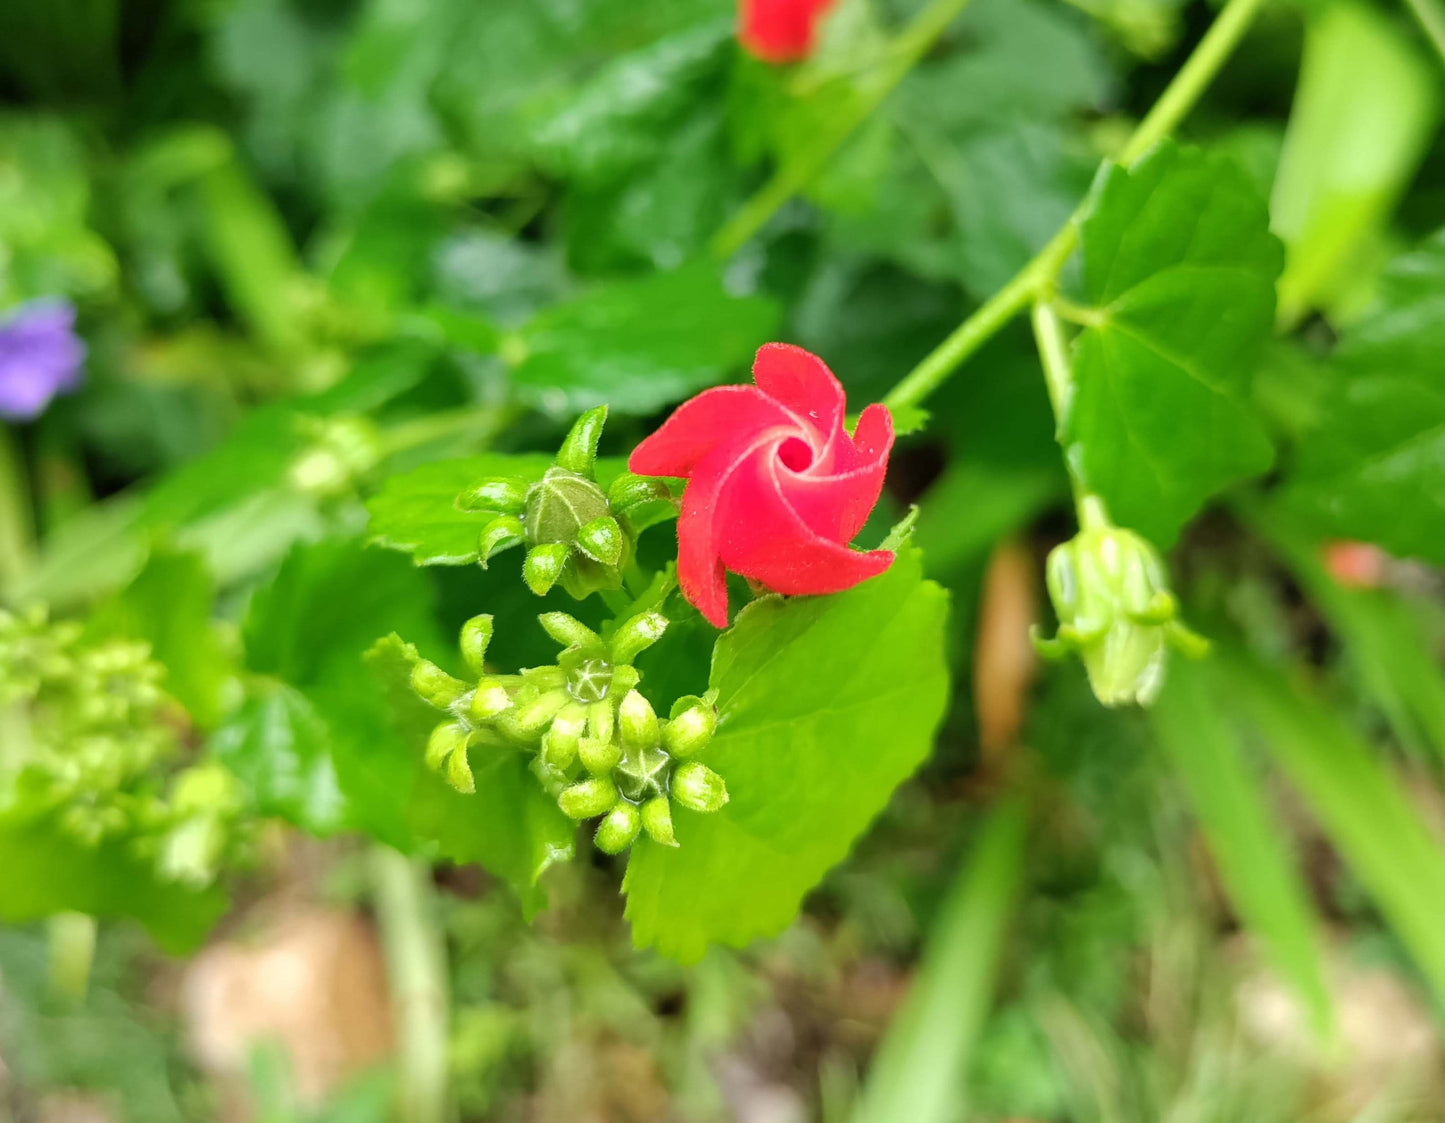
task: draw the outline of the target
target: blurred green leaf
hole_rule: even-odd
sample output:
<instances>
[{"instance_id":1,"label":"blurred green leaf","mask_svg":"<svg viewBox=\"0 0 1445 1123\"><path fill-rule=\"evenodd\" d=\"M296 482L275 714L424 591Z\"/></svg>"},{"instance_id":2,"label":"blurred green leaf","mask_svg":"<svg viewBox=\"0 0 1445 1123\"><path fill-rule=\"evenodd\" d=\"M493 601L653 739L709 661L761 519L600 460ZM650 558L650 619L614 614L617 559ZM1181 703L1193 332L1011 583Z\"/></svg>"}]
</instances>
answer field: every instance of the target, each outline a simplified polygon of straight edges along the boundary
<instances>
[{"instance_id":1,"label":"blurred green leaf","mask_svg":"<svg viewBox=\"0 0 1445 1123\"><path fill-rule=\"evenodd\" d=\"M865 1090L850 1118L852 1123L945 1123L959 1118L967 1099L965 1084L975 1044L993 994L1006 929L1023 886L1028 817L1020 797L1010 796L988 813L930 928L921 964L872 1061Z\"/></svg>"},{"instance_id":2,"label":"blurred green leaf","mask_svg":"<svg viewBox=\"0 0 1445 1123\"><path fill-rule=\"evenodd\" d=\"M1229 895L1245 923L1260 937L1277 968L1293 986L1304 1007L1318 1042L1328 1042L1333 1031L1334 1014L1327 987L1319 925L1281 823L1272 813L1260 778L1246 759L1244 745L1226 710L1221 709L1193 665L1177 659L1165 689L1149 712L1156 738L1184 785Z\"/></svg>"},{"instance_id":3,"label":"blurred green leaf","mask_svg":"<svg viewBox=\"0 0 1445 1123\"><path fill-rule=\"evenodd\" d=\"M1254 364L1273 323L1275 281L1282 258L1279 242L1268 232L1264 201L1240 168L1226 159L1166 144L1127 171L1111 164L1102 172L1081 227L1086 308L1078 316L1086 325L1074 343L1074 391L1061 420L1060 441L1085 487L1104 498L1113 519L1167 545L1207 498L1228 484L1265 470L1272 459L1270 444L1247 402Z\"/></svg>"},{"instance_id":4,"label":"blurred green leaf","mask_svg":"<svg viewBox=\"0 0 1445 1123\"><path fill-rule=\"evenodd\" d=\"M716 265L699 261L676 270L602 285L539 314L517 334L519 357L511 375L523 400L554 413L574 413L605 402L617 412L648 413L747 368L757 347L772 337L778 325L778 310L770 300L759 296L736 297L727 292Z\"/></svg>"},{"instance_id":5,"label":"blurred green leaf","mask_svg":"<svg viewBox=\"0 0 1445 1123\"><path fill-rule=\"evenodd\" d=\"M1289 325L1320 304L1328 307L1341 289L1354 286L1361 253L1380 237L1388 217L1416 171L1439 121L1439 81L1435 66L1386 14L1352 0L1338 0L1310 12L1300 79L1271 200L1273 227L1287 245L1286 266L1279 283L1280 320Z\"/></svg>"},{"instance_id":6,"label":"blurred green leaf","mask_svg":"<svg viewBox=\"0 0 1445 1123\"><path fill-rule=\"evenodd\" d=\"M1301 440L1286 494L1291 505L1309 517L1316 528L1335 535L1374 542L1399 555L1445 563L1445 234L1443 230L1427 240L1421 248L1394 261L1382 281L1379 298L1369 314L1348 327L1335 354L1333 387L1320 408L1320 424Z\"/></svg>"},{"instance_id":7,"label":"blurred green leaf","mask_svg":"<svg viewBox=\"0 0 1445 1123\"><path fill-rule=\"evenodd\" d=\"M744 610L716 647L709 685L720 691L718 734L701 758L726 779L731 802L710 816L680 810L674 815L678 848L670 849L642 839L633 849L624 884L635 943L683 960L696 960L713 941L737 947L780 931L792 920L808 890L843 857L901 783L927 756L945 705L947 677L942 651L948 599L942 589L922 578L920 551L905 549L887 572L837 596L756 600Z\"/></svg>"}]
</instances>

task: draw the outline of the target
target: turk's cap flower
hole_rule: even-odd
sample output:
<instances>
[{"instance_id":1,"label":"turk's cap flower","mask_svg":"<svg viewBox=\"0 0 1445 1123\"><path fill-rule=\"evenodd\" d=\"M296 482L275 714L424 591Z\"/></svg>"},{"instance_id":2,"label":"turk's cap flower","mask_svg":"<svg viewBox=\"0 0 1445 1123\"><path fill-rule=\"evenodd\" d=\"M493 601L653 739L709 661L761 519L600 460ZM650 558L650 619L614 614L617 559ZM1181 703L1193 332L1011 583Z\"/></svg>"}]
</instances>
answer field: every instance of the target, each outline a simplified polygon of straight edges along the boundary
<instances>
[{"instance_id":1,"label":"turk's cap flower","mask_svg":"<svg viewBox=\"0 0 1445 1123\"><path fill-rule=\"evenodd\" d=\"M74 330L75 310L68 302L47 300L21 306L0 323L0 417L11 420L29 420L39 416L54 397L77 386L87 349Z\"/></svg>"},{"instance_id":2,"label":"turk's cap flower","mask_svg":"<svg viewBox=\"0 0 1445 1123\"><path fill-rule=\"evenodd\" d=\"M884 571L894 559L891 550L857 551L847 545L863 526L880 496L894 435L891 414L879 403L864 408L852 436L844 428L845 396L840 383L820 358L797 346L773 343L759 349L753 369L755 385L712 388L685 402L633 452L628 466L636 474L687 478L678 523L678 579L685 597L716 627L727 627L726 571L739 573L774 593L819 594L840 592Z\"/></svg>"},{"instance_id":3,"label":"turk's cap flower","mask_svg":"<svg viewBox=\"0 0 1445 1123\"><path fill-rule=\"evenodd\" d=\"M740 0L739 38L745 49L766 62L779 63L801 60L811 54L816 40L818 25L836 0Z\"/></svg>"}]
</instances>

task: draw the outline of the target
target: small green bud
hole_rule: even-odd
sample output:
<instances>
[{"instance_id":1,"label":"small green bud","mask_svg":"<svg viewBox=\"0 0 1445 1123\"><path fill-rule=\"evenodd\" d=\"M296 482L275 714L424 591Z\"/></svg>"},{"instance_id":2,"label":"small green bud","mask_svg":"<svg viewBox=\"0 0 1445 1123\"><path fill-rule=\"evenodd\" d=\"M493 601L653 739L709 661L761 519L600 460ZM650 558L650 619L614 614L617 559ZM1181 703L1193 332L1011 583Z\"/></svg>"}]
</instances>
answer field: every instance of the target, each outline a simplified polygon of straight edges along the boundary
<instances>
[{"instance_id":1,"label":"small green bud","mask_svg":"<svg viewBox=\"0 0 1445 1123\"><path fill-rule=\"evenodd\" d=\"M513 699L502 679L494 676L482 676L473 694L469 710L471 717L478 722L485 722L497 717L513 707Z\"/></svg>"},{"instance_id":2,"label":"small green bud","mask_svg":"<svg viewBox=\"0 0 1445 1123\"><path fill-rule=\"evenodd\" d=\"M544 754L539 754L530 761L529 770L550 798L556 800L568 786L568 778L564 770L553 767L545 758Z\"/></svg>"},{"instance_id":3,"label":"small green bud","mask_svg":"<svg viewBox=\"0 0 1445 1123\"><path fill-rule=\"evenodd\" d=\"M590 658L574 659L564 654L562 662L567 664L566 681L567 688L572 697L582 703L590 704L607 698L613 689L615 677L614 668L602 658Z\"/></svg>"},{"instance_id":4,"label":"small green bud","mask_svg":"<svg viewBox=\"0 0 1445 1123\"><path fill-rule=\"evenodd\" d=\"M480 533L478 542L479 554L479 562L484 569L492 557L501 552L525 542L526 538L522 522L514 515L501 515L486 524Z\"/></svg>"},{"instance_id":5,"label":"small green bud","mask_svg":"<svg viewBox=\"0 0 1445 1123\"><path fill-rule=\"evenodd\" d=\"M556 457L556 465L567 470L590 478L593 473L598 445L607 417L608 409L605 404L586 411L579 417L565 439Z\"/></svg>"},{"instance_id":6,"label":"small green bud","mask_svg":"<svg viewBox=\"0 0 1445 1123\"><path fill-rule=\"evenodd\" d=\"M661 795L647 801L641 808L641 823L643 828L654 841L664 846L677 847L670 807L670 801L667 796Z\"/></svg>"},{"instance_id":7,"label":"small green bud","mask_svg":"<svg viewBox=\"0 0 1445 1123\"><path fill-rule=\"evenodd\" d=\"M558 804L565 815L575 820L591 818L608 811L618 800L618 790L611 780L604 777L591 777L565 789L558 797Z\"/></svg>"},{"instance_id":8,"label":"small green bud","mask_svg":"<svg viewBox=\"0 0 1445 1123\"><path fill-rule=\"evenodd\" d=\"M613 741L616 717L613 705L610 701L603 700L590 704L587 709L588 732L593 739L605 742Z\"/></svg>"},{"instance_id":9,"label":"small green bud","mask_svg":"<svg viewBox=\"0 0 1445 1123\"><path fill-rule=\"evenodd\" d=\"M611 641L613 662L617 664L630 664L638 655L660 639L668 625L668 619L659 612L654 611L642 613L629 619L619 626Z\"/></svg>"},{"instance_id":10,"label":"small green bud","mask_svg":"<svg viewBox=\"0 0 1445 1123\"><path fill-rule=\"evenodd\" d=\"M524 509L526 495L529 485L526 481L513 477L496 477L487 479L461 493L457 501L458 507L467 512L489 511L511 515L520 515Z\"/></svg>"},{"instance_id":11,"label":"small green bud","mask_svg":"<svg viewBox=\"0 0 1445 1123\"><path fill-rule=\"evenodd\" d=\"M618 801L602 820L594 837L594 841L599 850L612 855L620 854L633 844L641 829L641 817L638 809L634 804L624 801Z\"/></svg>"},{"instance_id":12,"label":"small green bud","mask_svg":"<svg viewBox=\"0 0 1445 1123\"><path fill-rule=\"evenodd\" d=\"M711 742L717 723L717 713L714 705L705 699L695 696L685 696L677 700L672 707L670 719L663 733L663 742L668 752L679 759L694 756Z\"/></svg>"},{"instance_id":13,"label":"small green bud","mask_svg":"<svg viewBox=\"0 0 1445 1123\"><path fill-rule=\"evenodd\" d=\"M659 724L653 707L641 693L634 689L624 696L619 706L618 717L623 745L629 748L649 748L659 744Z\"/></svg>"},{"instance_id":14,"label":"small green bud","mask_svg":"<svg viewBox=\"0 0 1445 1123\"><path fill-rule=\"evenodd\" d=\"M528 541L534 544L558 543L575 544L578 529L593 520L610 514L605 495L595 482L585 475L554 467L546 471L541 479L528 492L524 521Z\"/></svg>"},{"instance_id":15,"label":"small green bud","mask_svg":"<svg viewBox=\"0 0 1445 1123\"><path fill-rule=\"evenodd\" d=\"M623 533L616 519L610 516L601 516L579 527L576 538L578 546L591 558L603 565L616 567L623 558L626 543Z\"/></svg>"},{"instance_id":16,"label":"small green bud","mask_svg":"<svg viewBox=\"0 0 1445 1123\"><path fill-rule=\"evenodd\" d=\"M543 596L551 589L561 575L567 560L568 549L563 543L547 543L533 547L527 554L523 568L524 581L536 595Z\"/></svg>"},{"instance_id":17,"label":"small green bud","mask_svg":"<svg viewBox=\"0 0 1445 1123\"><path fill-rule=\"evenodd\" d=\"M1109 524L1094 500L1095 519L1073 539L1050 552L1046 570L1046 582L1060 625L1054 640L1035 640L1042 653L1054 659L1075 651L1083 661L1095 696L1105 706L1152 703L1164 685L1168 648L1173 647L1193 656L1208 646L1177 619L1178 605L1168 588L1165 568L1155 548L1135 532Z\"/></svg>"},{"instance_id":18,"label":"small green bud","mask_svg":"<svg viewBox=\"0 0 1445 1123\"><path fill-rule=\"evenodd\" d=\"M538 615L538 619L544 629L551 638L564 647L601 647L601 640L595 632L567 613L559 612L551 612Z\"/></svg>"},{"instance_id":19,"label":"small green bud","mask_svg":"<svg viewBox=\"0 0 1445 1123\"><path fill-rule=\"evenodd\" d=\"M667 778L667 773L672 761L668 754L659 747L633 748L626 751L615 769L615 781L625 796L633 800L640 800L663 793Z\"/></svg>"},{"instance_id":20,"label":"small green bud","mask_svg":"<svg viewBox=\"0 0 1445 1123\"><path fill-rule=\"evenodd\" d=\"M444 774L447 781L455 790L462 794L472 794L475 790L475 781L469 765L467 750L464 746L452 754L447 760Z\"/></svg>"},{"instance_id":21,"label":"small green bud","mask_svg":"<svg viewBox=\"0 0 1445 1123\"><path fill-rule=\"evenodd\" d=\"M639 476L629 472L623 472L610 485L607 492L608 504L614 511L625 512L631 508L643 503L670 499L669 488L659 479Z\"/></svg>"},{"instance_id":22,"label":"small green bud","mask_svg":"<svg viewBox=\"0 0 1445 1123\"><path fill-rule=\"evenodd\" d=\"M429 736L424 756L427 767L433 771L441 771L449 758L459 753L465 755L467 745L470 738L470 730L456 722L443 722L435 727Z\"/></svg>"},{"instance_id":23,"label":"small green bud","mask_svg":"<svg viewBox=\"0 0 1445 1123\"><path fill-rule=\"evenodd\" d=\"M467 692L467 684L453 677L434 664L424 659L419 659L413 666L410 678L412 689L427 703L439 709L447 709Z\"/></svg>"},{"instance_id":24,"label":"small green bud","mask_svg":"<svg viewBox=\"0 0 1445 1123\"><path fill-rule=\"evenodd\" d=\"M585 769L593 775L609 775L622 757L622 747L614 741L602 742L590 737L582 737L578 743L578 754Z\"/></svg>"},{"instance_id":25,"label":"small green bud","mask_svg":"<svg viewBox=\"0 0 1445 1123\"><path fill-rule=\"evenodd\" d=\"M490 614L482 614L469 619L463 626L460 633L459 644L464 660L473 675L480 676L485 673L485 656L493 635L494 621Z\"/></svg>"},{"instance_id":26,"label":"small green bud","mask_svg":"<svg viewBox=\"0 0 1445 1123\"><path fill-rule=\"evenodd\" d=\"M567 677L565 673L560 667L553 665L548 665L540 667L528 668L521 671L521 676L529 689L537 692L558 689L565 686L567 682Z\"/></svg>"},{"instance_id":27,"label":"small green bud","mask_svg":"<svg viewBox=\"0 0 1445 1123\"><path fill-rule=\"evenodd\" d=\"M506 720L506 731L522 740L531 741L538 739L562 708L567 704L568 697L564 690L555 689L546 691L531 699L516 704Z\"/></svg>"},{"instance_id":28,"label":"small green bud","mask_svg":"<svg viewBox=\"0 0 1445 1123\"><path fill-rule=\"evenodd\" d=\"M715 812L728 802L728 795L723 778L706 766L696 761L689 761L680 765L673 774L671 784L671 795L682 806L695 811L705 813Z\"/></svg>"},{"instance_id":29,"label":"small green bud","mask_svg":"<svg viewBox=\"0 0 1445 1123\"><path fill-rule=\"evenodd\" d=\"M634 667L629 664L615 667L612 672L611 688L614 693L623 696L638 685L641 679L641 673Z\"/></svg>"},{"instance_id":30,"label":"small green bud","mask_svg":"<svg viewBox=\"0 0 1445 1123\"><path fill-rule=\"evenodd\" d=\"M549 768L557 772L564 772L569 769L578 756L580 738L570 737L564 732L558 730L555 724L543 736L540 757Z\"/></svg>"}]
</instances>

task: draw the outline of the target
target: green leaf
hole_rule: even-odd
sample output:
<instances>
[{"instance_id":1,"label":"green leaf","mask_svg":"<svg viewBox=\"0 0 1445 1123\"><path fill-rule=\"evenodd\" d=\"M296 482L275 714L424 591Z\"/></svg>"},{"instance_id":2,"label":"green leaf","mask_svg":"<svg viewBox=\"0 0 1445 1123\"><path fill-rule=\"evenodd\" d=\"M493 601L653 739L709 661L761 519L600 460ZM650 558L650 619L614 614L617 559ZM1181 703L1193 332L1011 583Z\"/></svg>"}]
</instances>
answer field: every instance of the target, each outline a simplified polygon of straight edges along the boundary
<instances>
[{"instance_id":1,"label":"green leaf","mask_svg":"<svg viewBox=\"0 0 1445 1123\"><path fill-rule=\"evenodd\" d=\"M990 812L946 896L929 935L921 965L873 1060L865 1089L851 1118L851 1123L943 1123L960 1118L969 1063L993 993L1005 932L1023 885L1028 818L1021 799L1012 795Z\"/></svg>"},{"instance_id":2,"label":"green leaf","mask_svg":"<svg viewBox=\"0 0 1445 1123\"><path fill-rule=\"evenodd\" d=\"M1237 658L1220 660L1224 680L1213 705L1229 713L1244 709L1278 764L1416 962L1439 1003L1445 1003L1445 931L1439 923L1439 902L1445 899L1445 844L1425 823L1408 791L1372 750L1319 699L1297 689L1258 662Z\"/></svg>"},{"instance_id":3,"label":"green leaf","mask_svg":"<svg viewBox=\"0 0 1445 1123\"><path fill-rule=\"evenodd\" d=\"M1394 206L1416 172L1440 118L1435 60L1425 57L1413 38L1387 15L1365 5L1337 0L1309 13L1300 79L1271 200L1273 228L1287 244L1287 264L1279 284L1280 320L1291 325L1314 306L1331 307L1358 287L1362 264L1382 236Z\"/></svg>"},{"instance_id":4,"label":"green leaf","mask_svg":"<svg viewBox=\"0 0 1445 1123\"><path fill-rule=\"evenodd\" d=\"M481 480L493 476L513 476L532 482L538 481L554 459L546 454L507 455L498 453L463 459L432 462L405 473L390 476L367 504L370 517L368 532L372 543L411 554L417 565L466 565L479 560L478 540L481 529L497 516L494 512L464 510L457 504L458 496Z\"/></svg>"},{"instance_id":5,"label":"green leaf","mask_svg":"<svg viewBox=\"0 0 1445 1123\"><path fill-rule=\"evenodd\" d=\"M1334 1016L1326 984L1318 921L1285 836L1283 825L1271 816L1262 782L1247 762L1238 730L1211 696L1196 666L1177 659L1166 688L1148 713L1158 741L1185 786L1227 890L1242 918L1260 936L1278 969L1296 989L1319 1041L1329 1041Z\"/></svg>"},{"instance_id":6,"label":"green leaf","mask_svg":"<svg viewBox=\"0 0 1445 1123\"><path fill-rule=\"evenodd\" d=\"M889 571L839 595L788 599L769 597L750 604L717 643L709 685L719 691L719 733L699 758L725 778L731 799L720 811L706 816L679 809L674 817L678 849L643 840L634 847L624 883L635 943L684 960L698 959L712 941L738 946L779 932L793 919L805 895L845 854L899 786L927 756L945 707L948 683L942 650L948 599L940 586L922 579L920 551L904 550Z\"/></svg>"},{"instance_id":7,"label":"green leaf","mask_svg":"<svg viewBox=\"0 0 1445 1123\"><path fill-rule=\"evenodd\" d=\"M155 862L133 857L122 842L109 841L90 848L41 821L0 821L0 920L15 925L70 910L100 917L129 917L139 920L168 953L181 954L192 951L225 911L226 893L214 886L199 892L156 878Z\"/></svg>"},{"instance_id":8,"label":"green leaf","mask_svg":"<svg viewBox=\"0 0 1445 1123\"><path fill-rule=\"evenodd\" d=\"M575 412L603 403L620 412L648 413L747 368L758 346L772 337L779 323L778 310L771 300L758 296L734 297L725 288L717 265L699 261L672 271L602 285L538 315L519 332L514 344L521 357L512 371L513 383L524 400L556 413Z\"/></svg>"},{"instance_id":9,"label":"green leaf","mask_svg":"<svg viewBox=\"0 0 1445 1123\"><path fill-rule=\"evenodd\" d=\"M1437 563L1445 562L1445 230L1434 234L1419 250L1396 260L1386 272L1375 308L1345 332L1334 359L1336 380L1320 411L1320 424L1301 441L1285 494L1288 502L1326 533L1378 543L1399 556L1415 556Z\"/></svg>"},{"instance_id":10,"label":"green leaf","mask_svg":"<svg viewBox=\"0 0 1445 1123\"><path fill-rule=\"evenodd\" d=\"M1263 471L1271 461L1270 443L1246 402L1258 351L1270 333L1274 312L1274 284L1281 265L1281 246L1270 232L1264 201L1241 167L1224 158L1166 144L1128 171L1110 164L1101 174L1081 229L1085 298L1090 306L1078 316L1087 325L1074 343L1074 391L1061 423L1060 440L1087 488L1104 498L1113 519L1167 546L1209 496L1233 482Z\"/></svg>"}]
</instances>

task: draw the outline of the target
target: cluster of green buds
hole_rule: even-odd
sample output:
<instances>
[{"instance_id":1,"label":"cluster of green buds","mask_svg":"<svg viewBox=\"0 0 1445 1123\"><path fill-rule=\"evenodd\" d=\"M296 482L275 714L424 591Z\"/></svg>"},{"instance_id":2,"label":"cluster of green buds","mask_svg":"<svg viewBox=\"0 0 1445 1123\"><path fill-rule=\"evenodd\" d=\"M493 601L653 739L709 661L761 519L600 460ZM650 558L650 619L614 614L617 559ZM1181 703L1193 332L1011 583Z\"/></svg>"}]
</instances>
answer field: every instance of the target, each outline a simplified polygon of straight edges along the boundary
<instances>
[{"instance_id":1,"label":"cluster of green buds","mask_svg":"<svg viewBox=\"0 0 1445 1123\"><path fill-rule=\"evenodd\" d=\"M1046 584L1060 625L1054 639L1035 638L1036 645L1045 657L1062 658L1076 652L1083 661L1095 696L1106 706L1153 703L1164 683L1169 648L1195 658L1207 653L1208 643L1179 620L1179 602L1169 590L1165 568L1157 550L1137 533L1111 525L1097 499L1084 499L1085 526L1076 537L1052 550L1047 561Z\"/></svg>"},{"instance_id":2,"label":"cluster of green buds","mask_svg":"<svg viewBox=\"0 0 1445 1123\"><path fill-rule=\"evenodd\" d=\"M356 415L332 417L303 416L296 421L298 433L308 443L287 467L287 481L295 490L320 500L331 500L354 493L359 485L374 471L382 456L382 441L376 425L367 417Z\"/></svg>"},{"instance_id":3,"label":"cluster of green buds","mask_svg":"<svg viewBox=\"0 0 1445 1123\"><path fill-rule=\"evenodd\" d=\"M479 535L479 560L483 567L499 552L526 543L523 577L530 590L543 596L557 583L578 601L597 591L621 588L623 571L632 556L637 535L647 527L677 511L663 482L623 472L604 490L597 480L597 449L608 411L601 405L583 414L567 435L551 467L534 483L517 477L490 477L467 489L456 501L465 510L493 514Z\"/></svg>"},{"instance_id":4,"label":"cluster of green buds","mask_svg":"<svg viewBox=\"0 0 1445 1123\"><path fill-rule=\"evenodd\" d=\"M62 832L90 847L109 839L123 839L139 859L155 860L161 877L200 885L212 879L238 833L232 829L244 804L241 786L218 762L204 762L180 769L184 714L163 691L164 668L152 658L148 644L122 639L87 640L78 622L52 622L42 607L17 614L0 610L0 785L0 813L21 804L51 814Z\"/></svg>"},{"instance_id":5,"label":"cluster of green buds","mask_svg":"<svg viewBox=\"0 0 1445 1123\"><path fill-rule=\"evenodd\" d=\"M680 698L662 720L638 688L641 676L632 661L662 636L668 620L656 611L642 611L621 622L605 638L568 614L555 612L539 616L543 628L563 648L555 664L510 675L490 674L484 662L494 623L490 616L478 616L462 627L461 654L476 682L458 680L431 662L416 658L410 678L415 693L447 716L431 733L426 750L426 764L464 794L475 790L469 750L532 752L531 773L573 820L599 819L595 844L610 855L625 851L643 831L660 844L675 846L671 803L702 813L717 811L728 799L724 780L694 757L711 742L717 723L714 695Z\"/></svg>"}]
</instances>

